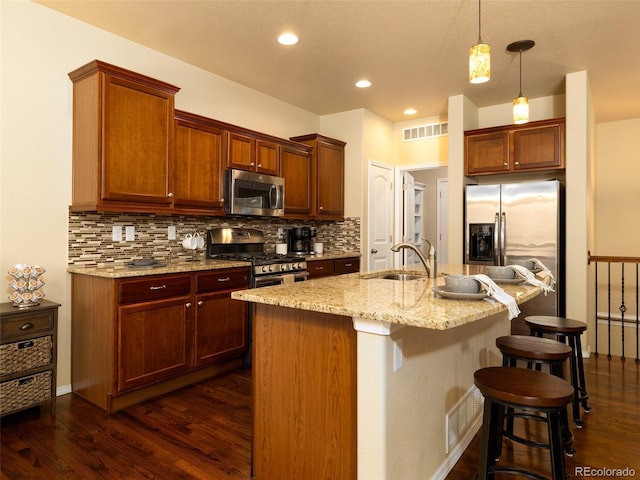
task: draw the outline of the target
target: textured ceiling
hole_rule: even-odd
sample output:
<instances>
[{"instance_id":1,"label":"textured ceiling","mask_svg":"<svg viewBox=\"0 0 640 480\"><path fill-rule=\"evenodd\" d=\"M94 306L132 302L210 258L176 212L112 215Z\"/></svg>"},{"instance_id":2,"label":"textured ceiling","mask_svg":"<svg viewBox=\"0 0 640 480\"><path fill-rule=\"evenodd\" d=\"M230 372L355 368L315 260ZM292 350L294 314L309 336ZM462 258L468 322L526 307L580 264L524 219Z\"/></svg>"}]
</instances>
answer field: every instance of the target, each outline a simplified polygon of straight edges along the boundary
<instances>
[{"instance_id":1,"label":"textured ceiling","mask_svg":"<svg viewBox=\"0 0 640 480\"><path fill-rule=\"evenodd\" d=\"M597 122L640 118L640 0L483 0L482 5L482 38L492 49L492 73L490 82L472 86L468 81L468 50L478 37L478 3L474 0L419 1L329 0L238 0L232 1L204 0L38 0L46 6L319 115L364 108L394 122L408 119L402 112L407 107L417 108L419 117L446 115L448 96L464 94L479 107L510 102L519 92L519 56L506 50L508 43L528 38L537 42L534 48L522 54L522 94L534 98L564 92L564 75L583 70L588 71ZM274 41L280 32L291 29L301 37L297 46L283 48ZM354 82L363 77L370 79L374 86L364 90L354 88Z\"/></svg>"}]
</instances>

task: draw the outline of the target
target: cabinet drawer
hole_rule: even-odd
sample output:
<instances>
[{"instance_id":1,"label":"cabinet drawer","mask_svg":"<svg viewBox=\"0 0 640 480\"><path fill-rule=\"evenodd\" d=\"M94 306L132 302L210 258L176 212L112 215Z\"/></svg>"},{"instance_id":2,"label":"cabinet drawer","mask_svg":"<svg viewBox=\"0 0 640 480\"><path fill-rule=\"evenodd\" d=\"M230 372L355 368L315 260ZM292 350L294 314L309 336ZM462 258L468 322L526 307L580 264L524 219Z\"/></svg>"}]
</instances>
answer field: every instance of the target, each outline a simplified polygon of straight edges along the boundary
<instances>
[{"instance_id":1,"label":"cabinet drawer","mask_svg":"<svg viewBox=\"0 0 640 480\"><path fill-rule=\"evenodd\" d=\"M360 268L360 258L350 258L346 259L335 259L335 274L343 274L359 272Z\"/></svg>"},{"instance_id":2,"label":"cabinet drawer","mask_svg":"<svg viewBox=\"0 0 640 480\"><path fill-rule=\"evenodd\" d=\"M17 315L5 320L4 318L1 323L1 336L3 341L13 337L36 334L51 331L54 327L54 322L55 310L36 312L27 312L23 315Z\"/></svg>"},{"instance_id":3,"label":"cabinet drawer","mask_svg":"<svg viewBox=\"0 0 640 480\"><path fill-rule=\"evenodd\" d=\"M0 396L3 400L0 405L0 416L50 399L52 395L52 388L53 376L52 371L47 371L0 383Z\"/></svg>"},{"instance_id":4,"label":"cabinet drawer","mask_svg":"<svg viewBox=\"0 0 640 480\"><path fill-rule=\"evenodd\" d=\"M48 365L52 363L53 359L53 344L52 335L43 337L25 340L2 345L0 347L0 375L8 375L19 372Z\"/></svg>"},{"instance_id":5,"label":"cabinet drawer","mask_svg":"<svg viewBox=\"0 0 640 480\"><path fill-rule=\"evenodd\" d=\"M315 277L319 276L330 275L334 273L334 260L318 260L316 261L307 262L307 268L310 277Z\"/></svg>"},{"instance_id":6,"label":"cabinet drawer","mask_svg":"<svg viewBox=\"0 0 640 480\"><path fill-rule=\"evenodd\" d=\"M119 283L119 304L145 301L177 296L189 295L191 291L191 275L171 276L160 276L146 277L139 280L128 280Z\"/></svg>"},{"instance_id":7,"label":"cabinet drawer","mask_svg":"<svg viewBox=\"0 0 640 480\"><path fill-rule=\"evenodd\" d=\"M217 270L210 272L197 274L196 279L196 294L219 290L240 289L249 287L249 272L248 268L235 269Z\"/></svg>"}]
</instances>

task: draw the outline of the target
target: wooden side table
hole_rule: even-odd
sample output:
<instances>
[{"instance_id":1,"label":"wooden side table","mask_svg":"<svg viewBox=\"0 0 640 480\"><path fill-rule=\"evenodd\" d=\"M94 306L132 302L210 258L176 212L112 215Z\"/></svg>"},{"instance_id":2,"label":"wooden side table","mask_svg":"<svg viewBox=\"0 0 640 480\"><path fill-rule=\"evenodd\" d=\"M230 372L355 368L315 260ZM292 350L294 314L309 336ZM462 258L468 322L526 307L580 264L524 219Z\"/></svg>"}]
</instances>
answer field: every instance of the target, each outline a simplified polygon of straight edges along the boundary
<instances>
[{"instance_id":1,"label":"wooden side table","mask_svg":"<svg viewBox=\"0 0 640 480\"><path fill-rule=\"evenodd\" d=\"M22 309L14 307L12 303L0 303L0 416L6 415L50 402L51 416L55 415L56 397L57 321L59 304L43 299L39 305Z\"/></svg>"}]
</instances>

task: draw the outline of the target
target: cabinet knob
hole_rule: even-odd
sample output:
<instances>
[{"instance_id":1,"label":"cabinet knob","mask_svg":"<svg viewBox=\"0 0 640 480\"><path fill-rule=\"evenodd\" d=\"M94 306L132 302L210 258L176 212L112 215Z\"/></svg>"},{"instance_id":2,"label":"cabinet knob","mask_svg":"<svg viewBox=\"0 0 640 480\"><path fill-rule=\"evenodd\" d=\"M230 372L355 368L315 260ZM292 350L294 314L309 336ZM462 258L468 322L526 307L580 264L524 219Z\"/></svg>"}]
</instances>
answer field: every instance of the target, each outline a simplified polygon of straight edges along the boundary
<instances>
[{"instance_id":1,"label":"cabinet knob","mask_svg":"<svg viewBox=\"0 0 640 480\"><path fill-rule=\"evenodd\" d=\"M223 198L221 198L220 201L223 205L225 201L225 199Z\"/></svg>"},{"instance_id":2,"label":"cabinet knob","mask_svg":"<svg viewBox=\"0 0 640 480\"><path fill-rule=\"evenodd\" d=\"M519 162L515 162L515 165L519 165L521 163Z\"/></svg>"},{"instance_id":3,"label":"cabinet knob","mask_svg":"<svg viewBox=\"0 0 640 480\"><path fill-rule=\"evenodd\" d=\"M262 168L262 164L260 162L258 165L259 168Z\"/></svg>"},{"instance_id":4,"label":"cabinet knob","mask_svg":"<svg viewBox=\"0 0 640 480\"><path fill-rule=\"evenodd\" d=\"M204 303L203 301L198 301L197 304L200 308Z\"/></svg>"},{"instance_id":5,"label":"cabinet knob","mask_svg":"<svg viewBox=\"0 0 640 480\"><path fill-rule=\"evenodd\" d=\"M504 162L506 163L503 163L504 166L508 166L508 163Z\"/></svg>"},{"instance_id":6,"label":"cabinet knob","mask_svg":"<svg viewBox=\"0 0 640 480\"><path fill-rule=\"evenodd\" d=\"M167 196L169 197L167 198L173 198L174 194L171 192L169 192Z\"/></svg>"},{"instance_id":7,"label":"cabinet knob","mask_svg":"<svg viewBox=\"0 0 640 480\"><path fill-rule=\"evenodd\" d=\"M192 304L189 302L188 301L185 305L186 308L191 308Z\"/></svg>"},{"instance_id":8,"label":"cabinet knob","mask_svg":"<svg viewBox=\"0 0 640 480\"><path fill-rule=\"evenodd\" d=\"M250 162L250 166L255 166L255 162Z\"/></svg>"},{"instance_id":9,"label":"cabinet knob","mask_svg":"<svg viewBox=\"0 0 640 480\"><path fill-rule=\"evenodd\" d=\"M320 205L319 210L323 210L323 207L321 206Z\"/></svg>"}]
</instances>

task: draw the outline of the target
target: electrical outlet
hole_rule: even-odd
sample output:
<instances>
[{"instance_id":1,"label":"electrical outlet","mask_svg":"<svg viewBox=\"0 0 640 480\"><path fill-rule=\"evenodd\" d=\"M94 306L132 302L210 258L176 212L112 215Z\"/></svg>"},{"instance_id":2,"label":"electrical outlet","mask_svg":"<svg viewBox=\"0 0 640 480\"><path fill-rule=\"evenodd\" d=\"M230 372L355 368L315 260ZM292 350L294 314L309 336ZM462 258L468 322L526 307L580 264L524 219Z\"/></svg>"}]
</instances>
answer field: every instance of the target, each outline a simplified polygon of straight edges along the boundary
<instances>
[{"instance_id":1,"label":"electrical outlet","mask_svg":"<svg viewBox=\"0 0 640 480\"><path fill-rule=\"evenodd\" d=\"M122 227L118 225L114 225L112 228L112 241L117 242L121 242L122 240Z\"/></svg>"},{"instance_id":2,"label":"electrical outlet","mask_svg":"<svg viewBox=\"0 0 640 480\"><path fill-rule=\"evenodd\" d=\"M135 239L135 226L126 226L125 229L125 237L126 241L134 241Z\"/></svg>"},{"instance_id":3,"label":"electrical outlet","mask_svg":"<svg viewBox=\"0 0 640 480\"><path fill-rule=\"evenodd\" d=\"M393 370L394 372L398 370L402 367L403 363L403 339L401 338L394 341L393 348Z\"/></svg>"},{"instance_id":4,"label":"electrical outlet","mask_svg":"<svg viewBox=\"0 0 640 480\"><path fill-rule=\"evenodd\" d=\"M168 240L176 240L176 227L172 225L173 226L168 226Z\"/></svg>"}]
</instances>

